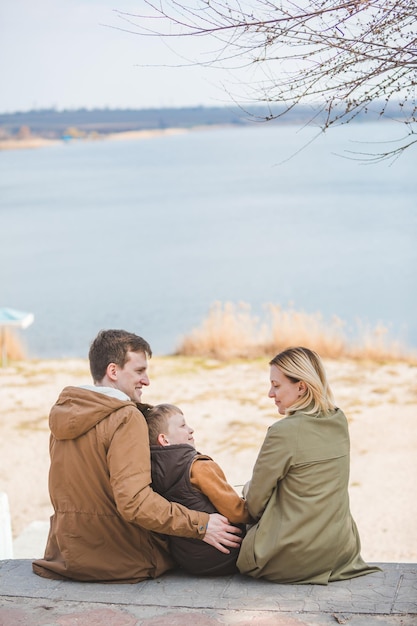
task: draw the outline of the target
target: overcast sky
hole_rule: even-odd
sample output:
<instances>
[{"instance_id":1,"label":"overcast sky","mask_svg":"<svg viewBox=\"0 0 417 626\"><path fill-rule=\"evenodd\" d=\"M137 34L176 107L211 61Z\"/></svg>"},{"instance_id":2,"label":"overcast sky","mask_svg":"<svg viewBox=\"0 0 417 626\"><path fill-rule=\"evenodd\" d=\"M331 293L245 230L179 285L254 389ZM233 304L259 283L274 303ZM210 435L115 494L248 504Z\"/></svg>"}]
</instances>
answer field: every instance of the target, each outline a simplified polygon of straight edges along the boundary
<instances>
[{"instance_id":1,"label":"overcast sky","mask_svg":"<svg viewBox=\"0 0 417 626\"><path fill-rule=\"evenodd\" d=\"M142 37L110 27L130 27L114 12L115 8L129 12L140 12L144 7L144 0L0 0L0 113L47 108L65 109L84 108L147 108L175 106L221 106L232 103L227 93L227 75L212 68L178 67L184 62L167 48L167 44L157 38ZM160 63L170 63L176 67L148 67Z\"/></svg>"}]
</instances>

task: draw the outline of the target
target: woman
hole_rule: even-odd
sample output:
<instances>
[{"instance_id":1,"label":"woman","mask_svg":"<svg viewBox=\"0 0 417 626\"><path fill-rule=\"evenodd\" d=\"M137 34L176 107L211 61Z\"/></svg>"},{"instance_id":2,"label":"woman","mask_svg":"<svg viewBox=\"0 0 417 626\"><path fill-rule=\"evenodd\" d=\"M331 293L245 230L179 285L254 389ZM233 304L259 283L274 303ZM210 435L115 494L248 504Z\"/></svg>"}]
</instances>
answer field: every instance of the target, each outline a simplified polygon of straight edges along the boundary
<instances>
[{"instance_id":1,"label":"woman","mask_svg":"<svg viewBox=\"0 0 417 626\"><path fill-rule=\"evenodd\" d=\"M331 581L348 579L380 570L365 564L360 555L360 541L356 525L350 513L348 492L349 470L349 438L347 420L342 411L335 406L323 366L317 354L306 348L289 348L270 361L271 387L268 396L273 398L280 414L286 416L269 428L255 465L252 478L245 491L249 513L257 522L249 530L242 544L237 564L241 573L279 583L307 583L326 584Z\"/></svg>"}]
</instances>

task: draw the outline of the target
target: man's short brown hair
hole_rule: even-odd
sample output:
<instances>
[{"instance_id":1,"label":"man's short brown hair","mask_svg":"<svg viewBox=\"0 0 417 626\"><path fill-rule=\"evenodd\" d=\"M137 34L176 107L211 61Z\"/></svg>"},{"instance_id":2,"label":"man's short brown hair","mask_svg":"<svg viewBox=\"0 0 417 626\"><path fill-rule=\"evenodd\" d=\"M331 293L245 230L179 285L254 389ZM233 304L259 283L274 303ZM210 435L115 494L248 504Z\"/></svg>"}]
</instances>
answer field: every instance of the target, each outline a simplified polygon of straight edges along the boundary
<instances>
[{"instance_id":1,"label":"man's short brown hair","mask_svg":"<svg viewBox=\"0 0 417 626\"><path fill-rule=\"evenodd\" d=\"M121 330L101 330L91 344L89 352L90 371L94 382L100 382L106 374L107 367L110 363L114 363L120 367L123 368L127 361L129 352L139 352L143 353L150 358L152 354L150 346L146 340L136 334Z\"/></svg>"}]
</instances>

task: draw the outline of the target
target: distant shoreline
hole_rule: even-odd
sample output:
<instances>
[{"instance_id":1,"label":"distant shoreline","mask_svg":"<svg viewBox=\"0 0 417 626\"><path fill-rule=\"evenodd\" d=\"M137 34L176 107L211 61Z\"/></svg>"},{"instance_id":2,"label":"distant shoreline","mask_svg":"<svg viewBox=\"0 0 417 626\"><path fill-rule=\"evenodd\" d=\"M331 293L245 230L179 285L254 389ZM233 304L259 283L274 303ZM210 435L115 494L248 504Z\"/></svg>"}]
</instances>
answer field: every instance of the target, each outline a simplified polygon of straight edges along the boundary
<instances>
[{"instance_id":1,"label":"distant shoreline","mask_svg":"<svg viewBox=\"0 0 417 626\"><path fill-rule=\"evenodd\" d=\"M50 139L37 136L20 139L13 138L0 140L0 150L36 149L37 148L47 147L68 142L79 141L103 141L110 140L114 141L129 140L137 140L148 139L161 136L182 134L190 132L192 130L196 130L197 127L188 129L184 128L172 128L148 130L141 130L123 131L106 134L96 134L80 138L60 139ZM203 128L209 128L208 126Z\"/></svg>"},{"instance_id":2,"label":"distant shoreline","mask_svg":"<svg viewBox=\"0 0 417 626\"><path fill-rule=\"evenodd\" d=\"M0 150L36 149L37 148L48 147L59 144L80 141L105 141L109 140L114 141L139 140L150 139L162 136L170 136L188 133L195 131L209 130L234 127L230 124L218 124L214 125L200 125L186 128L178 127L159 129L122 131L110 133L102 134L95 133L78 138L58 138L50 139L39 136L28 137L23 139L12 138L8 139L0 139Z\"/></svg>"},{"instance_id":3,"label":"distant shoreline","mask_svg":"<svg viewBox=\"0 0 417 626\"><path fill-rule=\"evenodd\" d=\"M40 137L32 137L34 138L18 139L8 139L0 140L0 150L9 150L28 149L32 149L50 146L55 145L62 142L62 140L54 139L47 139Z\"/></svg>"},{"instance_id":4,"label":"distant shoreline","mask_svg":"<svg viewBox=\"0 0 417 626\"><path fill-rule=\"evenodd\" d=\"M275 104L273 112L270 107L259 103L252 106L195 107L148 109L84 109L57 111L53 110L37 110L9 113L0 113L0 150L30 149L51 146L57 143L70 142L77 140L94 141L109 139L123 140L128 139L139 140L206 129L254 127L260 123L267 124L304 127L311 124L317 128L325 127L326 115L322 105L315 107L300 105L289 109L284 105ZM367 111L361 113L351 121L355 123L380 121L381 116ZM403 111L405 122L410 114Z\"/></svg>"}]
</instances>

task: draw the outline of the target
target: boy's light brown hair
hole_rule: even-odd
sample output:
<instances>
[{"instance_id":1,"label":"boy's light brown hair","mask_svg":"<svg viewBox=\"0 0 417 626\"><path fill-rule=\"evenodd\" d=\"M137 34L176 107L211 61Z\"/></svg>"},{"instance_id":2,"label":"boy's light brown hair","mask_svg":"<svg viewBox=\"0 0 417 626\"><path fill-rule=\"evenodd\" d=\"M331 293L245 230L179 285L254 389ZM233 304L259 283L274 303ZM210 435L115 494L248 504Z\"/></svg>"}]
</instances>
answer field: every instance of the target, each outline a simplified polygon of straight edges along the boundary
<instances>
[{"instance_id":1,"label":"boy's light brown hair","mask_svg":"<svg viewBox=\"0 0 417 626\"><path fill-rule=\"evenodd\" d=\"M161 434L166 434L168 429L168 421L171 416L178 413L182 415L184 413L177 406L166 403L162 404L156 405L146 412L145 416L148 426L150 445L158 445L158 436Z\"/></svg>"}]
</instances>

